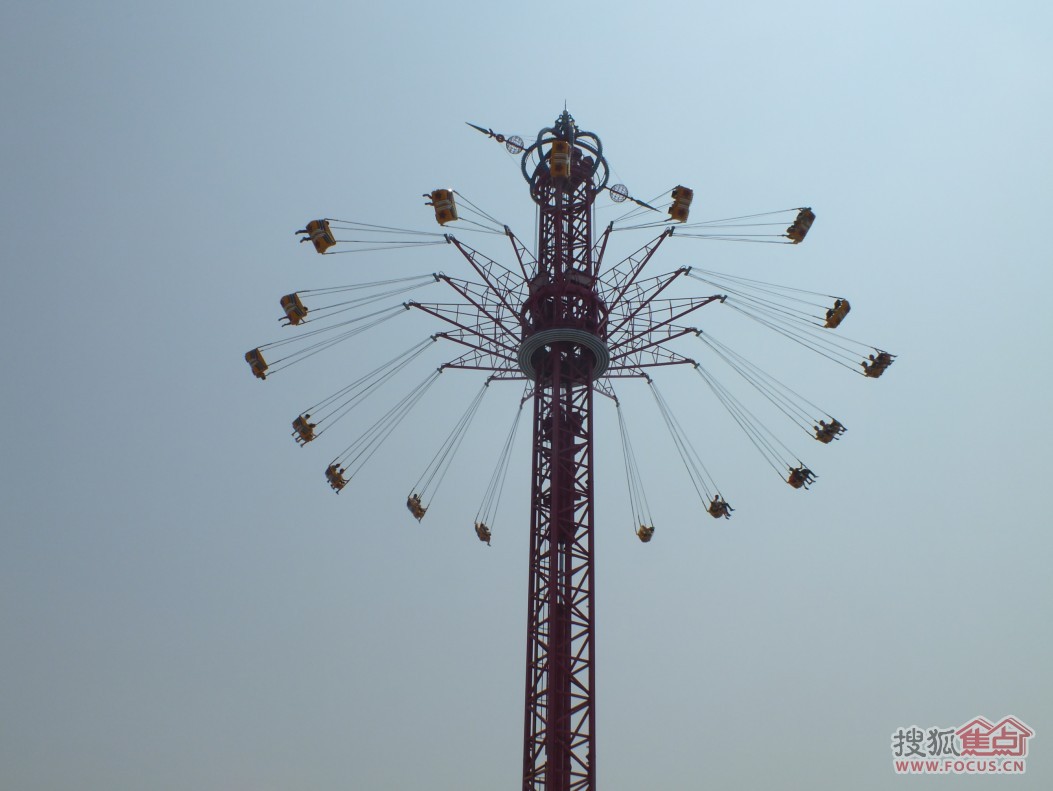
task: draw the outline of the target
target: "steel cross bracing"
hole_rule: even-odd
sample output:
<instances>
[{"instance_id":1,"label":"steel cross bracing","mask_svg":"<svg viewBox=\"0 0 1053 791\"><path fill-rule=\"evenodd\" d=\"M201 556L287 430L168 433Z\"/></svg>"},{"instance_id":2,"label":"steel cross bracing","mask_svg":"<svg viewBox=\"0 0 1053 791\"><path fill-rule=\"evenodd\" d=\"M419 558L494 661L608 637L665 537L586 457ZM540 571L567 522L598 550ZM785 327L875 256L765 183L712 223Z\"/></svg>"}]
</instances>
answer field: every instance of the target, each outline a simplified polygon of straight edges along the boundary
<instances>
[{"instance_id":1,"label":"steel cross bracing","mask_svg":"<svg viewBox=\"0 0 1053 791\"><path fill-rule=\"evenodd\" d=\"M607 271L600 271L612 227L593 240L592 203L606 184L608 171L598 136L580 130L565 110L553 127L544 129L522 155L522 170L538 209L537 257L506 227L517 264L511 270L447 234L446 241L457 248L480 279L476 282L435 274L457 294L457 303L405 303L443 321L448 329L435 335L464 348L461 355L442 366L491 372L493 379L533 379L532 509L529 569L527 659L525 693L523 791L569 791L596 788L595 667L593 557L594 520L593 437L592 406L595 391L614 399L609 379L646 376L646 368L696 363L663 345L697 330L676 322L722 297L659 298L687 268L641 280L639 276L663 241L672 233L671 228Z\"/></svg>"},{"instance_id":2,"label":"steel cross bracing","mask_svg":"<svg viewBox=\"0 0 1053 791\"><path fill-rule=\"evenodd\" d=\"M595 788L593 583L593 482L592 383L596 366L595 354L578 341L558 339L537 348L531 361L535 375L531 539L528 594L528 628L525 702L523 788L551 791ZM521 318L524 344L541 333L571 330L606 342L606 307L596 292L598 262L592 259L591 215L597 186L594 177L600 163L576 144L577 131L566 113L553 129L542 131L535 146L540 156L531 181L531 193L539 208L538 265ZM567 174L559 175L542 149L556 140L571 144Z\"/></svg>"}]
</instances>

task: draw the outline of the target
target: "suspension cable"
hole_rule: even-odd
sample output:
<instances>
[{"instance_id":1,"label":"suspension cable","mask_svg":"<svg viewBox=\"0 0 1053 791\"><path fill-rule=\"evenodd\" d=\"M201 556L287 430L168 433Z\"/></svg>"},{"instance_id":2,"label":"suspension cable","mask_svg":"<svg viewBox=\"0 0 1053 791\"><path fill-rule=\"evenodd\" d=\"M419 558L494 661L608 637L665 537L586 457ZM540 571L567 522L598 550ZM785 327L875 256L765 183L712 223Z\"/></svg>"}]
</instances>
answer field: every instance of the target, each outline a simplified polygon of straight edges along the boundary
<instances>
[{"instance_id":1,"label":"suspension cable","mask_svg":"<svg viewBox=\"0 0 1053 791\"><path fill-rule=\"evenodd\" d=\"M326 218L329 223L339 223L338 230L351 230L365 232L392 232L415 236L445 237L442 232L416 230L359 222L360 221L343 220L332 218Z\"/></svg>"},{"instance_id":2,"label":"suspension cable","mask_svg":"<svg viewBox=\"0 0 1053 791\"><path fill-rule=\"evenodd\" d=\"M831 417L828 412L819 407L773 376L768 373L709 334L698 330L697 337L781 411L807 433L811 434L812 425L817 419L805 410L802 403L812 408L826 417Z\"/></svg>"},{"instance_id":3,"label":"suspension cable","mask_svg":"<svg viewBox=\"0 0 1053 791\"><path fill-rule=\"evenodd\" d=\"M398 402L334 459L333 463L341 465L349 473L348 480L360 471L397 426L420 400L442 373L441 368L432 373Z\"/></svg>"},{"instance_id":4,"label":"suspension cable","mask_svg":"<svg viewBox=\"0 0 1053 791\"><path fill-rule=\"evenodd\" d=\"M781 479L784 475L783 468L793 468L788 462L796 457L772 432L747 409L722 385L700 365L696 364L695 369L713 392L721 403L744 432L766 461L776 472ZM786 455L779 452L780 446Z\"/></svg>"},{"instance_id":5,"label":"suspension cable","mask_svg":"<svg viewBox=\"0 0 1053 791\"><path fill-rule=\"evenodd\" d=\"M483 217L493 223L502 233L506 223L503 223L471 202L466 196L456 190L454 194L476 214Z\"/></svg>"},{"instance_id":6,"label":"suspension cable","mask_svg":"<svg viewBox=\"0 0 1053 791\"><path fill-rule=\"evenodd\" d=\"M335 393L310 407L302 413L306 416L314 415L318 426L326 425L315 433L320 436L385 383L404 369L427 349L429 345L437 340L437 336L433 336L422 341L371 371ZM320 415L317 410L322 410Z\"/></svg>"},{"instance_id":7,"label":"suspension cable","mask_svg":"<svg viewBox=\"0 0 1053 791\"><path fill-rule=\"evenodd\" d=\"M338 240L342 243L355 244L373 244L382 246L366 247L353 249L330 251L325 253L325 255L350 254L398 249L403 249L426 246L434 246L446 244L445 240L430 241L422 242L398 241L352 240Z\"/></svg>"},{"instance_id":8,"label":"suspension cable","mask_svg":"<svg viewBox=\"0 0 1053 791\"><path fill-rule=\"evenodd\" d=\"M353 318L325 327L318 328L295 336L263 344L258 347L260 352L302 342L306 339L319 336L328 332L391 312L396 313L401 310L405 310L403 304L386 308Z\"/></svg>"},{"instance_id":9,"label":"suspension cable","mask_svg":"<svg viewBox=\"0 0 1053 791\"><path fill-rule=\"evenodd\" d=\"M428 281L436 279L434 273L410 276L356 284L351 284L340 286L335 286L313 289L307 289L296 291L300 296L318 296L383 287L408 283L416 281Z\"/></svg>"},{"instance_id":10,"label":"suspension cable","mask_svg":"<svg viewBox=\"0 0 1053 791\"><path fill-rule=\"evenodd\" d=\"M716 234L676 233L675 236L679 238L692 238L708 240L747 243L760 243L784 245L793 243L789 241L782 241L776 238L746 238L749 237L784 237L786 234L760 234L750 235L742 234L738 235Z\"/></svg>"},{"instance_id":11,"label":"suspension cable","mask_svg":"<svg viewBox=\"0 0 1053 791\"><path fill-rule=\"evenodd\" d=\"M837 296L760 280L695 268L691 266L686 274L690 277L730 292L734 290L733 286L729 286L727 280L743 288L747 288L816 307L825 307L824 304L793 297L784 291L837 300ZM709 278L720 278L715 280Z\"/></svg>"},{"instance_id":12,"label":"suspension cable","mask_svg":"<svg viewBox=\"0 0 1053 791\"><path fill-rule=\"evenodd\" d=\"M307 333L297 338L270 344L266 347L260 347L261 351L269 347L275 347L283 345L291 341L301 341L318 333L329 332L333 330L371 318L375 319L360 327L356 327L334 337L324 339L276 360L272 364L271 371L276 372L302 361L334 345L357 335L388 321L406 310L402 305L379 311L326 328Z\"/></svg>"},{"instance_id":13,"label":"suspension cable","mask_svg":"<svg viewBox=\"0 0 1053 791\"><path fill-rule=\"evenodd\" d=\"M653 380L648 378L648 383L664 421L668 429L694 488L699 497L707 507L713 499L714 492L719 495L719 488L695 449L688 439L687 434L673 413L664 397L659 391Z\"/></svg>"},{"instance_id":14,"label":"suspension cable","mask_svg":"<svg viewBox=\"0 0 1053 791\"><path fill-rule=\"evenodd\" d=\"M641 476L620 403L616 400L616 409L619 425L631 512L633 533L638 535L638 528L653 528L653 521L644 490Z\"/></svg>"},{"instance_id":15,"label":"suspension cable","mask_svg":"<svg viewBox=\"0 0 1053 791\"><path fill-rule=\"evenodd\" d=\"M817 321L818 317L804 310L753 294L747 293L726 284L719 284L714 281L695 276L694 279L722 288L728 295L768 314L796 322L808 327L816 326L820 327L825 326ZM794 297L783 297L788 301L797 302L814 307L823 307Z\"/></svg>"},{"instance_id":16,"label":"suspension cable","mask_svg":"<svg viewBox=\"0 0 1053 791\"><path fill-rule=\"evenodd\" d=\"M489 386L489 377L482 386L428 465L421 477L413 486L412 493L421 497L422 502L426 495L434 496L446 475L459 448L467 434L467 430L476 414Z\"/></svg>"},{"instance_id":17,"label":"suspension cable","mask_svg":"<svg viewBox=\"0 0 1053 791\"><path fill-rule=\"evenodd\" d=\"M785 322L780 322L776 317L760 315L756 312L744 308L730 300L724 303L731 308L803 346L852 371L862 374L855 365L850 364L845 360L854 361L855 357L848 346L832 339L828 336L807 332L799 328L787 327ZM848 341L852 339L838 337L839 340ZM862 345L858 340L851 343Z\"/></svg>"},{"instance_id":18,"label":"suspension cable","mask_svg":"<svg viewBox=\"0 0 1053 791\"><path fill-rule=\"evenodd\" d=\"M641 201L630 197L635 206L625 213L611 221L615 225L636 216L640 216L649 211L660 211L649 204L655 203L665 195L669 194L673 188L672 187L659 193L652 198L646 201ZM627 230L627 228L615 228L615 230Z\"/></svg>"},{"instance_id":19,"label":"suspension cable","mask_svg":"<svg viewBox=\"0 0 1053 791\"><path fill-rule=\"evenodd\" d=\"M390 297L397 296L431 285L439 280L438 275L430 275L428 282L419 282L390 289L379 293L340 302L315 308L311 308L309 312L314 318L308 318L303 323L308 323L314 320L329 318L334 315L379 302Z\"/></svg>"},{"instance_id":20,"label":"suspension cable","mask_svg":"<svg viewBox=\"0 0 1053 791\"><path fill-rule=\"evenodd\" d=\"M764 212L718 219L698 221L698 222L686 224L682 227L686 227L706 226L719 223L733 222L734 221L781 214L785 214L793 212L798 212L804 207L793 207L791 208Z\"/></svg>"},{"instance_id":21,"label":"suspension cable","mask_svg":"<svg viewBox=\"0 0 1053 791\"><path fill-rule=\"evenodd\" d=\"M511 454L526 399L525 396L518 404L511 426L506 438L480 506L475 517L475 522L492 529L502 495L510 464Z\"/></svg>"}]
</instances>

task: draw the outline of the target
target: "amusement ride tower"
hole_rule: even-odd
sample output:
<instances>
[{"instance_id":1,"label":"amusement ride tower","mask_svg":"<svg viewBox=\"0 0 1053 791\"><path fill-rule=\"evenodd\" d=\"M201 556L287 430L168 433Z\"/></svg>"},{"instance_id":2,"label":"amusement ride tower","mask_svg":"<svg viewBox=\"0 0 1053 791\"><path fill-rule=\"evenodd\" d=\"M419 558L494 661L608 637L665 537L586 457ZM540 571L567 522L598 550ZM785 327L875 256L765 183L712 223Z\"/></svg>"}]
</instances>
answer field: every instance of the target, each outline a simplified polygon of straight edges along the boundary
<instances>
[{"instance_id":1,"label":"amusement ride tower","mask_svg":"<svg viewBox=\"0 0 1053 791\"><path fill-rule=\"evenodd\" d=\"M844 425L702 331L679 321L709 304L725 304L865 377L879 378L894 358L876 347L828 335L848 315L848 301L839 297L823 316L808 299L831 296L683 267L656 276L642 277L644 268L678 222L684 236L797 244L803 240L816 216L809 208L786 209L794 219L784 232L752 233L779 212L686 225L693 191L678 185L672 192L668 218L634 227L662 229L655 238L613 266L604 267L604 256L615 222L594 233L594 202L605 189L616 204L630 199L641 210L658 211L619 185L608 186L609 170L599 137L579 128L565 109L553 126L542 129L532 145L471 124L518 156L539 217L536 256L505 226L489 231L507 236L519 267L507 268L453 236L329 219L311 221L301 233L323 255L339 243L362 244L361 239L336 239L339 231L404 235L381 243L401 247L425 244L453 244L479 280L455 278L442 273L289 294L281 298L286 324L295 326L360 308L431 283L445 283L457 294L457 302L403 302L303 334L309 345L268 364L263 355L294 341L275 341L247 352L246 359L258 379L414 308L444 322L448 327L297 416L292 435L301 446L311 442L438 339L468 350L448 361L334 459L325 471L330 487L340 493L444 369L486 371L488 380L524 380L533 415L530 537L522 788L526 791L593 791L596 787L594 576L594 394L616 400L612 379L641 378L654 388L648 369L682 365L694 367L780 476L795 489L807 489L816 476L696 361L667 346L686 335L696 337L816 440L827 445L844 434ZM729 518L731 510L656 389L655 397L697 491L711 516ZM482 397L481 391L426 474L428 481L441 480ZM426 195L441 226L458 221L457 193L443 188ZM667 288L686 275L726 292L705 296L667 297ZM373 287L376 293L309 310L300 297L340 295ZM416 487L406 504L418 521L425 515L424 490ZM510 435L486 497L502 482L514 434ZM654 531L633 508L640 541L649 542ZM622 423L631 500L635 464ZM476 534L489 545L490 528L477 516ZM859 349L873 350L859 372ZM372 240L364 249L380 250Z\"/></svg>"},{"instance_id":2,"label":"amusement ride tower","mask_svg":"<svg viewBox=\"0 0 1053 791\"><path fill-rule=\"evenodd\" d=\"M608 175L599 138L579 131L566 111L554 127L543 130L532 148L548 147L550 156L539 160L532 173L526 173L531 151L524 152L523 169L539 211L538 266L521 313L522 337L517 356L523 373L534 381L531 509L524 761L524 788L551 791L594 787L595 724L594 719L595 654L593 608L593 382L607 371L610 360L607 338L609 314L597 287L600 259L593 251L592 206Z\"/></svg>"},{"instance_id":3,"label":"amusement ride tower","mask_svg":"<svg viewBox=\"0 0 1053 791\"><path fill-rule=\"evenodd\" d=\"M595 788L595 672L593 543L595 530L593 400L596 384L612 377L645 377L644 368L690 361L660 347L680 332L672 332L672 322L721 297L655 301L657 297L683 270L640 284L638 276L668 231L608 272L600 275L610 227L596 240L592 229L595 198L607 187L609 171L598 136L580 129L565 110L553 127L543 129L522 155L522 171L538 209L537 261L519 314L518 365L523 375L533 383L532 475L523 786L524 790L565 791Z\"/></svg>"}]
</instances>

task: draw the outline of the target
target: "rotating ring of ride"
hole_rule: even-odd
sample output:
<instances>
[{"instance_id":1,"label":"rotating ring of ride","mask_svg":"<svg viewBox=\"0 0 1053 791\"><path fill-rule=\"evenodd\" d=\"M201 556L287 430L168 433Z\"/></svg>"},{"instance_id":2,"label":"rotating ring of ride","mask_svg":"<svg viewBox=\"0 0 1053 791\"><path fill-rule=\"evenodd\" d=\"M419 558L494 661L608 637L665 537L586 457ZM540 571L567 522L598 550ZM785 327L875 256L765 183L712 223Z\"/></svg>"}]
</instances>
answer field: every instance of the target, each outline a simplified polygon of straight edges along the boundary
<instances>
[{"instance_id":1,"label":"rotating ring of ride","mask_svg":"<svg viewBox=\"0 0 1053 791\"><path fill-rule=\"evenodd\" d=\"M521 171L524 178L531 186L531 195L535 202L542 203L536 191L537 178L540 172L540 165L544 160L541 155L542 146L564 138L556 136L553 129L547 128L540 132L536 141L523 151L521 159ZM593 195L598 194L609 182L609 168L604 157L602 144L598 137L588 132L580 132L575 135L571 145L591 154L595 162L589 175L594 184ZM538 156L538 163L534 165L532 173L528 171L531 157L536 152Z\"/></svg>"},{"instance_id":2,"label":"rotating ring of ride","mask_svg":"<svg viewBox=\"0 0 1053 791\"><path fill-rule=\"evenodd\" d=\"M557 328L537 332L523 341L518 350L517 357L520 369L533 382L538 378L533 362L534 355L545 346L556 343L571 343L584 348L591 352L594 359L592 379L596 380L606 372L610 363L609 349L604 341L594 334L583 330L567 328Z\"/></svg>"}]
</instances>

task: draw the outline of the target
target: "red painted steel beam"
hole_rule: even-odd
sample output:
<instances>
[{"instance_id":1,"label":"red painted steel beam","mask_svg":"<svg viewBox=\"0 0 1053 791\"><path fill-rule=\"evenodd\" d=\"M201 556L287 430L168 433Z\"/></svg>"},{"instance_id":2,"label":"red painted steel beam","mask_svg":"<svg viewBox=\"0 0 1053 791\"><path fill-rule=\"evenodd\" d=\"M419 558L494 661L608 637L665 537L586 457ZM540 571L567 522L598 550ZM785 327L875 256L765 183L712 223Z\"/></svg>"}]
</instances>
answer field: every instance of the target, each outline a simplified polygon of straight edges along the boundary
<instances>
[{"instance_id":1,"label":"red painted steel beam","mask_svg":"<svg viewBox=\"0 0 1053 791\"><path fill-rule=\"evenodd\" d=\"M587 346L573 340L557 340L537 348L530 361L535 372L527 654L525 692L523 791L578 791L595 788L595 733L594 710L595 656L593 624L593 443L592 420L593 382L596 360ZM599 262L592 241L592 203L598 190L590 147L576 145L576 128L565 114L545 142L538 138L539 160L531 180L531 192L539 208L538 260L520 316L524 343L535 333L565 330L606 340L607 309L597 291ZM569 175L559 175L551 158L551 140L570 142Z\"/></svg>"}]
</instances>

